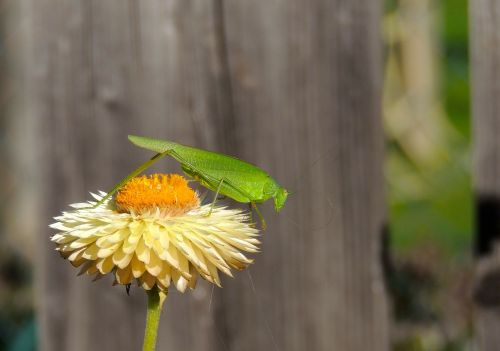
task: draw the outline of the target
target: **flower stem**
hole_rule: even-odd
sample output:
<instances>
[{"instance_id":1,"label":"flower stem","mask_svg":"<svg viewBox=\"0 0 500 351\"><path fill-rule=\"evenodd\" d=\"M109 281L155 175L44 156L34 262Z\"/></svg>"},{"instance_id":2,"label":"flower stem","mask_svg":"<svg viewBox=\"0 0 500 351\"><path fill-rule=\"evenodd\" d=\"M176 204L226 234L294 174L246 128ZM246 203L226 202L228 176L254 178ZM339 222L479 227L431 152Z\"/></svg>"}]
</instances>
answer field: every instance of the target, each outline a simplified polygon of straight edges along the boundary
<instances>
[{"instance_id":1,"label":"flower stem","mask_svg":"<svg viewBox=\"0 0 500 351\"><path fill-rule=\"evenodd\" d=\"M143 351L155 351L156 345L157 332L162 308L162 306L168 294L168 290L163 291L155 287L147 292L148 300L147 315L146 324L143 347Z\"/></svg>"}]
</instances>

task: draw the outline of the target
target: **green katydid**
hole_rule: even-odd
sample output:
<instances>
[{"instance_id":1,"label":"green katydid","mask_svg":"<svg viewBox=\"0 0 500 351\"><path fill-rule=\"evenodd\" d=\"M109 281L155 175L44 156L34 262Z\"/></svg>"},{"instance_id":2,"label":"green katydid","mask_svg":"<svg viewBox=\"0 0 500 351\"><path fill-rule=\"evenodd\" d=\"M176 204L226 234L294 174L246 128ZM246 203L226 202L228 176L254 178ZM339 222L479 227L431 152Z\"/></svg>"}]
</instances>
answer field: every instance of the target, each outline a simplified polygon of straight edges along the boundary
<instances>
[{"instance_id":1,"label":"green katydid","mask_svg":"<svg viewBox=\"0 0 500 351\"><path fill-rule=\"evenodd\" d=\"M256 166L231 156L187 146L169 141L129 135L129 140L137 146L156 152L155 156L137 168L116 185L98 204L110 197L129 180L136 176L164 156L169 155L179 162L184 172L208 189L216 192L215 200L219 193L242 203L250 203L260 217L264 228L266 223L256 205L273 198L275 210L278 211L283 207L288 195L288 191L277 183L269 174Z\"/></svg>"}]
</instances>

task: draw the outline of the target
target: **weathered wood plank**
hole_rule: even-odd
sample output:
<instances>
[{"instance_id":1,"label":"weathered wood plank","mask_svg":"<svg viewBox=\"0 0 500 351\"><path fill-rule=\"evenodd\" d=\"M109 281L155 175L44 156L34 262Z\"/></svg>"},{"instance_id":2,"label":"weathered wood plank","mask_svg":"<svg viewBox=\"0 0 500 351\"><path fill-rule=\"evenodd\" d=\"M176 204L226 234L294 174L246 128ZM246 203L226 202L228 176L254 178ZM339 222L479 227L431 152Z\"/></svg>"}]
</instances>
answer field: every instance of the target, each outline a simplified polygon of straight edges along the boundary
<instances>
[{"instance_id":1,"label":"weathered wood plank","mask_svg":"<svg viewBox=\"0 0 500 351\"><path fill-rule=\"evenodd\" d=\"M126 140L126 135L132 133L159 136L215 148L217 141L214 136L218 121L206 119L218 115L218 106L211 95L217 92L218 75L206 58L218 59L209 40L214 30L211 4L203 1L186 2L182 1L77 1L73 2L45 0L30 2L33 33L31 59L29 68L33 109L32 118L44 120L39 142L43 157L34 165L43 177L43 198L50 199L42 210L43 224L71 203L88 197L87 190L107 188L149 155L133 148ZM60 259L48 242L48 229L38 237L38 245L44 248L38 259L38 300L42 350L78 350L103 349L138 350L142 341L145 309L145 297L141 290L132 290L132 297L127 297L122 289L110 287L110 278L92 284L87 279L75 277L76 271ZM218 345L213 336L208 310L210 289L203 282L195 293L180 297L173 291L166 308L170 317L165 319L158 343L177 349L202 349L208 344Z\"/></svg>"},{"instance_id":2,"label":"weathered wood plank","mask_svg":"<svg viewBox=\"0 0 500 351\"><path fill-rule=\"evenodd\" d=\"M248 279L238 279L230 288L220 291L221 299L218 322L226 332L230 350L388 350L386 302L380 268L379 245L385 215L382 170L382 136L380 114L380 50L379 27L381 4L377 1L295 1L232 1L224 2L227 42L233 89L237 147L244 158L270 167L270 171L294 192L282 213L277 218L268 207L265 215L270 218L268 233L264 234L264 250L251 269L255 293Z\"/></svg>"},{"instance_id":3,"label":"weathered wood plank","mask_svg":"<svg viewBox=\"0 0 500 351\"><path fill-rule=\"evenodd\" d=\"M477 0L470 3L472 79L472 98L474 134L474 188L476 196L476 214L477 218L476 247L477 260L474 299L476 310L476 327L479 349L483 351L497 350L500 343L498 331L500 327L500 299L498 293L500 278L499 272L500 268L498 245L500 222L500 157L500 140L499 136L500 116L500 101L499 97L500 87L500 5L497 1L489 0Z\"/></svg>"}]
</instances>

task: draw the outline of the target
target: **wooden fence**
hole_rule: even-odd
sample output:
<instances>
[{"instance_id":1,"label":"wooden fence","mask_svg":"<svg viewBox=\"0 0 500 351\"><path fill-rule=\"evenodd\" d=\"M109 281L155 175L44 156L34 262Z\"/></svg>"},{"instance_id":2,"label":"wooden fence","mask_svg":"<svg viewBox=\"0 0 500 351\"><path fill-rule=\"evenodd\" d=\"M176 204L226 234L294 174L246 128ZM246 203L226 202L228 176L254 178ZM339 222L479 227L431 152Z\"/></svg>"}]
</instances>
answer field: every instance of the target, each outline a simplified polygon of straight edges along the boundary
<instances>
[{"instance_id":1,"label":"wooden fence","mask_svg":"<svg viewBox=\"0 0 500 351\"><path fill-rule=\"evenodd\" d=\"M24 25L18 49L24 89L23 109L19 119L36 130L28 139L19 131L18 147L29 144L33 151L28 168L34 175L40 209L33 213L37 221L36 262L36 295L41 350L140 350L143 333L146 297L140 289L134 288L130 297L107 278L92 284L59 258L49 240L49 221L70 203L88 198L88 191L105 190L150 155L131 146L125 138L128 133L168 139L234 155L262 166L293 192L280 216L265 206L268 229L262 236L262 252L255 256L255 264L232 279L224 279L222 290L201 282L196 290L183 295L173 292L167 300L160 330L158 350L303 350L376 351L389 349L389 310L382 271L382 242L386 221L382 170L383 136L381 124L382 48L380 37L382 1L366 0L144 0L77 0L19 0L15 17ZM500 6L493 0L471 1L476 170L479 217L479 247L493 248L498 226L500 179L498 134L498 81L497 77ZM499 304L487 294L495 268L494 250L481 249L477 290L479 339L483 350L495 350L500 327ZM155 169L178 171L176 164L165 161Z\"/></svg>"},{"instance_id":2,"label":"wooden fence","mask_svg":"<svg viewBox=\"0 0 500 351\"><path fill-rule=\"evenodd\" d=\"M123 289L110 287L109 279L94 283L81 278L54 253L46 224L69 203L88 197L87 190L108 189L116 180L150 155L131 147L126 140L127 133L155 136L232 154L263 166L294 192L285 209L278 217L267 207L268 229L263 235L263 249L251 269L223 282L224 289L212 289L207 283L184 295L170 294L160 330L159 350L386 350L388 346L387 309L380 263L380 242L385 216L382 172L381 83L380 3L376 1L228 1L216 0L122 1L81 1L41 0L28 2L23 13L31 25L27 79L31 118L39 120L39 170L45 203L38 242L37 293L42 350L139 350L143 331L145 295L136 288L128 298ZM173 163L163 163L162 169L173 169Z\"/></svg>"}]
</instances>

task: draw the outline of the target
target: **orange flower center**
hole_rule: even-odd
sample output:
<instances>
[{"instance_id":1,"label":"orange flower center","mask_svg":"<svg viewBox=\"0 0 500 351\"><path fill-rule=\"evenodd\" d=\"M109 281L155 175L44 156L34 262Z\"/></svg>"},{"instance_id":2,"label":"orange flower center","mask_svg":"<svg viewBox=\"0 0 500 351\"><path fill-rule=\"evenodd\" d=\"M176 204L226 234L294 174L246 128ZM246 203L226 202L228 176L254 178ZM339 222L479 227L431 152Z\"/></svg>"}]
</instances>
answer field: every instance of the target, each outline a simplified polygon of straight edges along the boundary
<instances>
[{"instance_id":1,"label":"orange flower center","mask_svg":"<svg viewBox=\"0 0 500 351\"><path fill-rule=\"evenodd\" d=\"M133 178L120 189L116 196L116 204L119 211L138 213L153 211L159 208L163 213L171 215L179 215L199 206L199 200L195 191L189 187L187 180L183 177L177 174L155 174L148 176L141 176Z\"/></svg>"}]
</instances>

